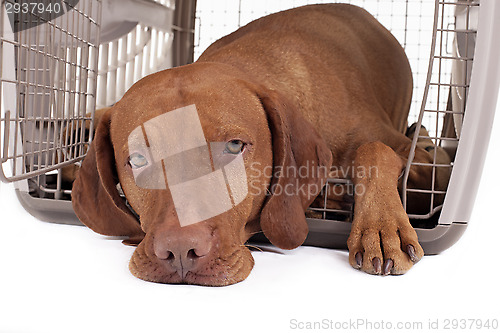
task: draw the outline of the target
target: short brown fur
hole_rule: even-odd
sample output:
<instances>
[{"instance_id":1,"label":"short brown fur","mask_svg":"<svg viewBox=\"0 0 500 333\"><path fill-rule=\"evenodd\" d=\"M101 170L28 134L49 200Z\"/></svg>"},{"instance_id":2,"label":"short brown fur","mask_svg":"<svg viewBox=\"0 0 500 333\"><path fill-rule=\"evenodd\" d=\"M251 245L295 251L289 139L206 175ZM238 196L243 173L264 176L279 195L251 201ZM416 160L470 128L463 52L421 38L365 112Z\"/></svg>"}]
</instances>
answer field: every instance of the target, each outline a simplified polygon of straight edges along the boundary
<instances>
[{"instance_id":1,"label":"short brown fur","mask_svg":"<svg viewBox=\"0 0 500 333\"><path fill-rule=\"evenodd\" d=\"M207 141L225 141L238 138L248 143L244 158L247 171L257 161L260 168L311 165L341 168L357 167L378 169L375 175L355 175L353 181L367 189L362 195L356 195L355 215L348 243L350 265L371 274L402 274L424 255L403 208L398 193L398 182L411 141L404 134L412 92L412 78L409 63L398 41L366 11L352 5L332 4L306 6L274 14L255 21L212 44L194 64L159 72L140 80L102 118L92 145L73 188L73 202L76 213L84 223L97 232L108 235L131 236L129 243L139 243L129 265L133 275L146 280L165 283L189 283L220 286L237 282L247 278L253 265L251 254L244 245L251 235L262 230L273 244L288 249L301 245L308 233L304 211L320 192L287 196L269 192L273 184L312 184L321 188L327 175L296 179L291 176L270 177L263 174L253 177L252 186L262 190L248 197L232 210L195 225L179 227L169 190L144 190L136 185L127 164L127 139L130 132L145 121L168 111L191 104L196 104ZM194 235L203 239L206 255L200 256L196 268L182 272L157 255L162 246L180 246ZM140 217L140 223L119 200L115 185L119 182L132 208ZM417 158L429 159L430 154L419 148Z\"/></svg>"}]
</instances>

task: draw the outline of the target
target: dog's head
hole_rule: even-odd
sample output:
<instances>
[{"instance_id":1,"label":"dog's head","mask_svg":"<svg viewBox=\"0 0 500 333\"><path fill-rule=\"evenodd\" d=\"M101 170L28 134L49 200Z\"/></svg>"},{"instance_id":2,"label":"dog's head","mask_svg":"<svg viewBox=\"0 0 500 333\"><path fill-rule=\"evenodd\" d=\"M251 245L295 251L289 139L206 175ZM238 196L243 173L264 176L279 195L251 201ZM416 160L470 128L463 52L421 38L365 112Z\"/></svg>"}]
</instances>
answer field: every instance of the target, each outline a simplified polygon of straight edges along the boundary
<instances>
[{"instance_id":1,"label":"dog's head","mask_svg":"<svg viewBox=\"0 0 500 333\"><path fill-rule=\"evenodd\" d=\"M139 244L130 262L130 271L140 279L164 283L187 283L218 286L239 282L247 277L253 266L253 257L244 242L261 230L274 245L284 249L292 249L302 244L308 233L304 212L320 191L332 161L331 153L324 142L307 120L277 92L266 90L234 75L232 70L216 64L195 64L158 73L145 78L133 86L118 103L103 115L95 133L95 137L74 184L72 193L75 212L84 223L98 233L113 236L129 236L128 242ZM118 182L132 210L126 205L117 188Z\"/></svg>"}]
</instances>

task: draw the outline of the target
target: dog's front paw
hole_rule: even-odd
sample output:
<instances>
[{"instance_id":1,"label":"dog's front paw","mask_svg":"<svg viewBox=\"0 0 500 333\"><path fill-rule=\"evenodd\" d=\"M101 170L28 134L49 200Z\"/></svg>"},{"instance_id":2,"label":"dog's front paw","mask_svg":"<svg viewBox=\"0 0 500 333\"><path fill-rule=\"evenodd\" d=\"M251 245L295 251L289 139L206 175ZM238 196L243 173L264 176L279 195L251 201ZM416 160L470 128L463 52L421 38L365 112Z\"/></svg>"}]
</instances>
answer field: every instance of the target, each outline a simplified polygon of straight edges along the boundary
<instances>
[{"instance_id":1,"label":"dog's front paw","mask_svg":"<svg viewBox=\"0 0 500 333\"><path fill-rule=\"evenodd\" d=\"M373 220L369 219L365 219L358 221L354 221L348 241L349 255L349 262L355 268L370 274L393 275L398 275L406 273L411 267L423 257L424 252L419 243L417 235L405 214L396 218L386 213Z\"/></svg>"}]
</instances>

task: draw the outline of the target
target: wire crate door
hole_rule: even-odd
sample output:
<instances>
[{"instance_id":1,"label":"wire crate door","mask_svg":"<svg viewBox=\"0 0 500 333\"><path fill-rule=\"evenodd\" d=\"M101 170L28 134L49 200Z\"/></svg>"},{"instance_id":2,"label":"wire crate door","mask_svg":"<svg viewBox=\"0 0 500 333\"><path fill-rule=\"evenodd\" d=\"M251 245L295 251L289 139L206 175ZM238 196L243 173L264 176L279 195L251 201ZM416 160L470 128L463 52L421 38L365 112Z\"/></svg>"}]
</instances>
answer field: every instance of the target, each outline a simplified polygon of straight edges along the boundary
<instances>
[{"instance_id":1,"label":"wire crate door","mask_svg":"<svg viewBox=\"0 0 500 333\"><path fill-rule=\"evenodd\" d=\"M91 138L93 113L95 108L95 98L101 2L97 0L82 0L73 8L66 2L53 2L60 4L64 14L50 20L36 12L25 13L21 10L13 15L9 11L9 7L2 4L0 17L2 30L0 49L1 60L0 94L2 113L0 132L1 169L0 178L4 181L15 181L39 175L76 162L83 158Z\"/></svg>"}]
</instances>

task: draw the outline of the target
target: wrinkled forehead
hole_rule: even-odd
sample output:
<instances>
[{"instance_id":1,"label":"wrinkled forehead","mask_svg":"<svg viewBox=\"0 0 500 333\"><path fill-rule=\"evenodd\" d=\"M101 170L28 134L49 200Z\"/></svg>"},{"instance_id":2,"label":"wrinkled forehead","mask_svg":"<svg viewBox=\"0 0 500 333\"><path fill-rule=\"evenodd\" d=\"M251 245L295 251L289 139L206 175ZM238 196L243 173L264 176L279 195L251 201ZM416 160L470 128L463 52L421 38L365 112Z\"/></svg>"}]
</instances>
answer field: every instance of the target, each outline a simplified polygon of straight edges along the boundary
<instances>
[{"instance_id":1,"label":"wrinkled forehead","mask_svg":"<svg viewBox=\"0 0 500 333\"><path fill-rule=\"evenodd\" d=\"M133 129L130 133L127 140L128 148L129 152L142 151L147 147L152 159L159 160L196 148L205 146L207 142L204 133L198 113L195 105L191 104L157 116L146 121Z\"/></svg>"},{"instance_id":2,"label":"wrinkled forehead","mask_svg":"<svg viewBox=\"0 0 500 333\"><path fill-rule=\"evenodd\" d=\"M137 99L135 95L129 96L119 104L122 104L112 122L112 131L121 137L124 131L131 131L142 125L151 128L170 130L180 135L177 124L181 124L183 128L200 123L208 140L221 140L226 135L236 135L242 132L249 134L256 132L263 126L267 126L267 120L258 97L250 91L239 87L232 87L234 90L220 89L214 87L210 89L183 89L167 94L155 94L149 98ZM196 113L198 121L193 121Z\"/></svg>"}]
</instances>

